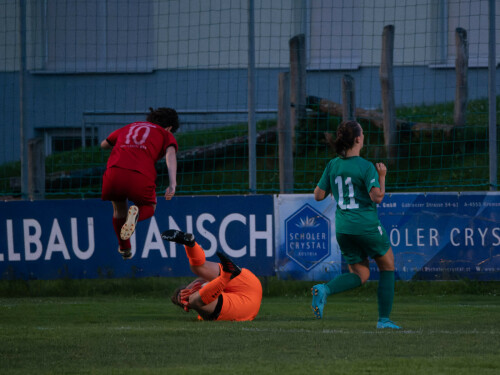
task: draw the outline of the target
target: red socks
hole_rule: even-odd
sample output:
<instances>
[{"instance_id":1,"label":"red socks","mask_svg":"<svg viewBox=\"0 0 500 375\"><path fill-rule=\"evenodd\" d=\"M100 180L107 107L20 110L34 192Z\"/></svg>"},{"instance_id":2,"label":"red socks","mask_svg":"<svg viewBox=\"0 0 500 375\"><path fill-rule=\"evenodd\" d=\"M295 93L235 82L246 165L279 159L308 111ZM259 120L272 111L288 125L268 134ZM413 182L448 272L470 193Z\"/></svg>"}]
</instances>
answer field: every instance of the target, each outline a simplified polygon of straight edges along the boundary
<instances>
[{"instance_id":1,"label":"red socks","mask_svg":"<svg viewBox=\"0 0 500 375\"><path fill-rule=\"evenodd\" d=\"M113 224L114 230L118 240L120 249L131 249L130 239L128 240L122 240L120 236L121 229L123 225L126 221L126 218L114 218L113 216Z\"/></svg>"},{"instance_id":2,"label":"red socks","mask_svg":"<svg viewBox=\"0 0 500 375\"><path fill-rule=\"evenodd\" d=\"M113 226L119 243L120 249L130 249L131 247L130 240L122 240L120 237L121 228L126 221L126 217L122 218L117 218L113 217ZM138 221L142 221L150 218L154 215L155 209L153 206L147 205L138 206L139 212ZM203 254L204 257L204 251Z\"/></svg>"}]
</instances>

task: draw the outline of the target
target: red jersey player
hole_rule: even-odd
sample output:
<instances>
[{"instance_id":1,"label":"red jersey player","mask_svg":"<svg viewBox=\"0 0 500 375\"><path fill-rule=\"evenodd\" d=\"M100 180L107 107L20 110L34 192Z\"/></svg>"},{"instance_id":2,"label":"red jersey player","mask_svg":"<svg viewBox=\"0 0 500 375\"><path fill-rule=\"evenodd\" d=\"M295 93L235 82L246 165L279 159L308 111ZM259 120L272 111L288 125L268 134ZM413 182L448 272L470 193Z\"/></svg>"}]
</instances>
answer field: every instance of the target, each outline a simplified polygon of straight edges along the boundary
<instances>
[{"instance_id":1,"label":"red jersey player","mask_svg":"<svg viewBox=\"0 0 500 375\"><path fill-rule=\"evenodd\" d=\"M119 244L119 252L125 260L132 257L130 239L135 229L137 221L142 221L153 216L156 206L156 174L155 163L165 156L169 179L169 185L165 192L165 200L170 200L176 191L177 156L178 144L173 134L179 127L178 114L173 108L159 108L155 110L151 108L146 121L134 122L112 132L101 144L101 149L112 149L103 177L102 192L102 199L111 201L113 208L113 225ZM128 208L128 200L135 204Z\"/></svg>"}]
</instances>

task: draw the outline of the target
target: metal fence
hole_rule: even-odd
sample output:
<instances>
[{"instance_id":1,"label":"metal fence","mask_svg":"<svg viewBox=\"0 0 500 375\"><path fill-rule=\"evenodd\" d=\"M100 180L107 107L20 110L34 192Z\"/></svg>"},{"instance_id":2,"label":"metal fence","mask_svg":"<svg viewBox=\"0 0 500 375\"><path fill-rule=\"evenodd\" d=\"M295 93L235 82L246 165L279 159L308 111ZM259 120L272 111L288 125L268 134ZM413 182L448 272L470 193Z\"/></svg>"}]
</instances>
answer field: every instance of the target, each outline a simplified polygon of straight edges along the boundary
<instances>
[{"instance_id":1,"label":"metal fence","mask_svg":"<svg viewBox=\"0 0 500 375\"><path fill-rule=\"evenodd\" d=\"M500 81L497 75L500 31L497 26L500 9L494 0L409 0L405 1L235 0L0 0L0 195L6 198L75 197L98 196L106 155L95 146L111 129L142 118L149 107L169 106L178 109L183 124L178 134L181 145L178 194L202 194L298 192L311 192L331 155L325 144L323 132L333 132L345 113L331 109L346 106L344 79L352 78L351 114L362 123L368 136L364 157L389 163L388 191L477 190L498 189L497 91ZM392 143L398 150L395 157L388 156L385 129L390 123L394 124ZM288 93L283 91L283 73L288 73ZM159 187L167 182L159 164ZM304 40L297 51L293 48L296 39ZM287 147L285 133L294 136ZM393 39L386 39L388 27ZM289 150L288 165L283 159Z\"/></svg>"}]
</instances>

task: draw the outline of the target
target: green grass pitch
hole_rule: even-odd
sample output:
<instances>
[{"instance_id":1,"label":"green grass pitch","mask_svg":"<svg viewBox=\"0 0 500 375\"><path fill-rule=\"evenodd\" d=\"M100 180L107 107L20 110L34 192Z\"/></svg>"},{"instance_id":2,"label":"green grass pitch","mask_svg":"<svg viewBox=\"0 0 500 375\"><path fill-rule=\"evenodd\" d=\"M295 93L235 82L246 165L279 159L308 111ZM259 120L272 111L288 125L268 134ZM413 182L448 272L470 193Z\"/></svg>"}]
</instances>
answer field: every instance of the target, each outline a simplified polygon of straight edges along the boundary
<instances>
[{"instance_id":1,"label":"green grass pitch","mask_svg":"<svg viewBox=\"0 0 500 375\"><path fill-rule=\"evenodd\" d=\"M214 373L245 374L498 374L500 370L500 299L496 292L472 294L448 293L444 289L425 294L407 288L404 292L397 289L392 319L403 326L403 331L380 331L375 329L377 310L375 285L329 298L323 320L315 320L310 309L310 298L306 291L287 294L285 281L274 292L265 294L258 319L251 322L198 322L195 312L185 313L162 295L153 293L113 294L112 290L97 295L0 297L0 374L210 374ZM5 289L0 288L0 295L8 294Z\"/></svg>"}]
</instances>

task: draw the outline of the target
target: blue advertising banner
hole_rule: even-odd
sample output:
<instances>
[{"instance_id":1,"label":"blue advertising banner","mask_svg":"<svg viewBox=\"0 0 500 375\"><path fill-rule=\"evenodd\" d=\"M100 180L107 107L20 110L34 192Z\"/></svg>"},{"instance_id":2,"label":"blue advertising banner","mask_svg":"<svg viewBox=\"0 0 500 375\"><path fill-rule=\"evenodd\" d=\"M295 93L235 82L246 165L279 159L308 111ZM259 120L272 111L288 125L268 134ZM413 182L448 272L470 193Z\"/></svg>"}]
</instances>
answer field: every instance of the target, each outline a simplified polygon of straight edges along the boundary
<instances>
[{"instance_id":1,"label":"blue advertising banner","mask_svg":"<svg viewBox=\"0 0 500 375\"><path fill-rule=\"evenodd\" d=\"M430 280L450 280L464 278L483 280L500 280L500 194L491 192L463 193L395 194L386 196L379 208L379 216L389 236L395 255L396 271L400 279L407 280L413 279Z\"/></svg>"},{"instance_id":2,"label":"blue advertising banner","mask_svg":"<svg viewBox=\"0 0 500 375\"><path fill-rule=\"evenodd\" d=\"M380 219L388 234L395 257L396 278L402 280L450 280L464 278L483 280L500 280L500 193L484 192L469 193L387 194L378 209ZM313 195L275 196L277 247L277 274L281 279L328 280L345 270L335 238L334 218L336 207L335 202L330 197L321 202L314 201ZM325 225L319 225L319 221L330 221L330 231L332 239L328 256L321 244L316 242L329 235ZM378 279L378 269L374 261L370 262L371 280Z\"/></svg>"},{"instance_id":3,"label":"blue advertising banner","mask_svg":"<svg viewBox=\"0 0 500 375\"><path fill-rule=\"evenodd\" d=\"M168 276L192 276L183 246L163 241L160 233L167 229L178 229L195 234L197 242L203 247L209 260L219 261L214 252L221 250L228 254L239 265L250 269L259 276L274 275L274 260L273 197L269 195L263 196L254 195L250 196L223 196L175 197L170 201L158 199L155 217L138 223L137 230L131 238L133 257L125 262L117 252L118 244L112 225L112 207L110 203L99 200L61 200L0 202L0 279L53 279L66 277L75 278Z\"/></svg>"}]
</instances>

